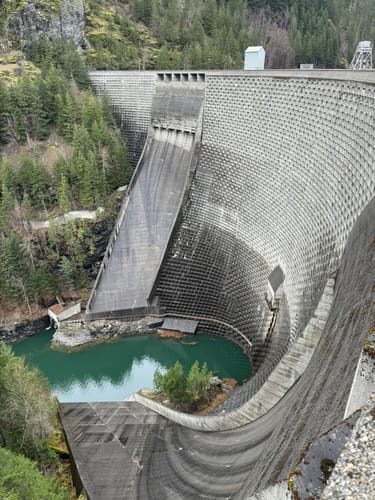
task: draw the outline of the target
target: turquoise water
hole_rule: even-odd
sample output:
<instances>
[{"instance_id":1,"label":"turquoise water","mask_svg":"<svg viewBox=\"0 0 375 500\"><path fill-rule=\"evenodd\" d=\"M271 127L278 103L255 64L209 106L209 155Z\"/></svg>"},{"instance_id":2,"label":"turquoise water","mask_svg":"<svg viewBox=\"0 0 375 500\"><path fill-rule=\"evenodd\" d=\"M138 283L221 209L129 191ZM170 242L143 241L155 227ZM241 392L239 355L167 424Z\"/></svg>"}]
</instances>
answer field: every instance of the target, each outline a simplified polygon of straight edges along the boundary
<instances>
[{"instance_id":1,"label":"turquoise water","mask_svg":"<svg viewBox=\"0 0 375 500\"><path fill-rule=\"evenodd\" d=\"M16 355L25 356L29 365L38 367L47 378L52 386L54 394L63 402L106 401L125 400L141 387L152 388L153 374L158 367L163 373L179 360L186 372L196 359L201 364L206 361L209 369L221 378L225 377L233 378L242 383L251 377L251 367L248 359L242 352L240 347L224 338L205 335L186 337L180 340L174 339L162 339L156 334L120 338L110 342L92 345L73 352L51 350L50 343L53 332L46 331L16 343L12 347ZM197 344L186 344L190 342Z\"/></svg>"}]
</instances>

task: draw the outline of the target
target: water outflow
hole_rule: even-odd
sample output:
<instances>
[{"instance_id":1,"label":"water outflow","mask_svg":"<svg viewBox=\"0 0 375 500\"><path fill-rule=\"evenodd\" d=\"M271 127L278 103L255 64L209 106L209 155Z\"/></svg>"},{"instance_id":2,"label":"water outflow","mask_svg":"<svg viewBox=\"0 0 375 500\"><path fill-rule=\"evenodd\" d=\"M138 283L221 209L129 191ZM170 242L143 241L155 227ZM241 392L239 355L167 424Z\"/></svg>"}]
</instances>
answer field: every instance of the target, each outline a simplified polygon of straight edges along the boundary
<instances>
[{"instance_id":1,"label":"water outflow","mask_svg":"<svg viewBox=\"0 0 375 500\"><path fill-rule=\"evenodd\" d=\"M150 294L161 264L176 220L184 199L184 194L189 186L196 159L195 151L199 140L198 125L203 97L203 90L193 91L188 87L176 86L172 92L172 100L168 88L168 100L163 88L156 91L148 136L144 150L134 175L127 195L124 201L110 242L89 301L87 315L88 319L129 316L150 311ZM186 109L190 109L187 117Z\"/></svg>"}]
</instances>

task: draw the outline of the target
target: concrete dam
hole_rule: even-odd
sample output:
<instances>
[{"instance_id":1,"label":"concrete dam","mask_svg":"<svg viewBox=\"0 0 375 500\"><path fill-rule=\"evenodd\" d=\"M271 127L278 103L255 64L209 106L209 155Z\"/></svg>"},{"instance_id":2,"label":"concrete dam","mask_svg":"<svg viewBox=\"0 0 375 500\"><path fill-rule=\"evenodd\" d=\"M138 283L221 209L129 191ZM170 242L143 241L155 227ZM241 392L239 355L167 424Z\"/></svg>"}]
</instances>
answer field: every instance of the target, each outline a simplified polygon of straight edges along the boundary
<instances>
[{"instance_id":1,"label":"concrete dam","mask_svg":"<svg viewBox=\"0 0 375 500\"><path fill-rule=\"evenodd\" d=\"M75 461L86 465L79 475L90 498L249 498L266 488L284 481L306 444L342 421L364 339L374 327L375 233L375 72L338 71L180 72L91 72L90 77L97 94L107 92L127 140L133 164L137 165L87 308L87 320L102 318L137 318L148 314L197 319L199 329L226 336L238 342L251 341L255 376L231 396L215 415L194 418L154 406L139 395L137 401L105 405L62 405L62 416ZM98 475L98 468L115 457L117 469ZM89 437L100 429L104 437L98 442Z\"/></svg>"}]
</instances>

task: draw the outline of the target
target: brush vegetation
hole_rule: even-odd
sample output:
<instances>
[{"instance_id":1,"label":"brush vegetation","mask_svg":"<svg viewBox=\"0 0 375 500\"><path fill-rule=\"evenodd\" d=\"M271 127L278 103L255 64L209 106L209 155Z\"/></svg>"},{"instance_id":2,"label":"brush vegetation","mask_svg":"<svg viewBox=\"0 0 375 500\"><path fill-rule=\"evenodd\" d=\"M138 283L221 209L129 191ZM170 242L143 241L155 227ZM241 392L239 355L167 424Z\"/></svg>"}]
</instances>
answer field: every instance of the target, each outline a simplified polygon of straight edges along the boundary
<instances>
[{"instance_id":1,"label":"brush vegetation","mask_svg":"<svg viewBox=\"0 0 375 500\"><path fill-rule=\"evenodd\" d=\"M195 361L191 367L187 375L185 375L181 362L177 361L164 375L157 369L154 375L154 388L168 398L171 403L178 404L190 405L194 402L207 402L210 386L209 381L213 374L208 370L206 362L199 368L199 362Z\"/></svg>"}]
</instances>

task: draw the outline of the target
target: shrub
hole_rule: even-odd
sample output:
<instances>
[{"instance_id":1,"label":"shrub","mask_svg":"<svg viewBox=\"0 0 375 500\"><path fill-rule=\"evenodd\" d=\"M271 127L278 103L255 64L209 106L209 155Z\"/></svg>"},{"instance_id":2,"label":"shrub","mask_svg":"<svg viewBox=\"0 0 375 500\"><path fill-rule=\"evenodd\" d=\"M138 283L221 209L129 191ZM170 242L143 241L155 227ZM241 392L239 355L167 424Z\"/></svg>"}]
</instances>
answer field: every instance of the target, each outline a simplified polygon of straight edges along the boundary
<instances>
[{"instance_id":1,"label":"shrub","mask_svg":"<svg viewBox=\"0 0 375 500\"><path fill-rule=\"evenodd\" d=\"M206 362L203 364L201 370L199 367L199 362L196 360L192 366L187 377L186 384L186 390L190 396L191 400L195 401L201 399L207 399L207 390L209 387L209 381L212 376L212 372L208 370Z\"/></svg>"},{"instance_id":2,"label":"shrub","mask_svg":"<svg viewBox=\"0 0 375 500\"><path fill-rule=\"evenodd\" d=\"M66 490L59 489L55 481L45 477L38 471L36 464L22 455L18 455L6 449L0 448L0 498L12 500L68 500L69 496Z\"/></svg>"},{"instance_id":3,"label":"shrub","mask_svg":"<svg viewBox=\"0 0 375 500\"><path fill-rule=\"evenodd\" d=\"M0 443L15 452L23 454L42 463L50 463L54 456L48 446L47 440L52 428L52 422L56 413L56 409L48 383L38 370L27 368L22 358L17 358L8 346L0 341Z\"/></svg>"},{"instance_id":4,"label":"shrub","mask_svg":"<svg viewBox=\"0 0 375 500\"><path fill-rule=\"evenodd\" d=\"M168 397L169 400L173 402L189 403L187 396L186 389L186 378L181 364L177 360L175 365L171 368L163 375L157 369L154 375L154 387L159 390Z\"/></svg>"},{"instance_id":5,"label":"shrub","mask_svg":"<svg viewBox=\"0 0 375 500\"><path fill-rule=\"evenodd\" d=\"M199 362L195 361L190 369L188 376L185 376L182 366L178 360L172 368L170 368L163 376L157 369L154 375L154 389L161 391L172 403L181 403L190 404L191 402L203 399L207 399L207 391L209 387L209 380L213 373L208 370L206 362L203 364L201 370L199 367Z\"/></svg>"}]
</instances>

